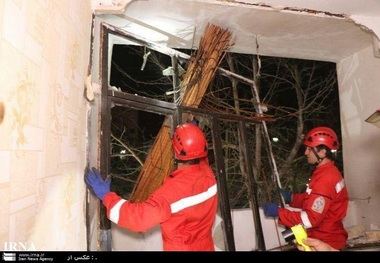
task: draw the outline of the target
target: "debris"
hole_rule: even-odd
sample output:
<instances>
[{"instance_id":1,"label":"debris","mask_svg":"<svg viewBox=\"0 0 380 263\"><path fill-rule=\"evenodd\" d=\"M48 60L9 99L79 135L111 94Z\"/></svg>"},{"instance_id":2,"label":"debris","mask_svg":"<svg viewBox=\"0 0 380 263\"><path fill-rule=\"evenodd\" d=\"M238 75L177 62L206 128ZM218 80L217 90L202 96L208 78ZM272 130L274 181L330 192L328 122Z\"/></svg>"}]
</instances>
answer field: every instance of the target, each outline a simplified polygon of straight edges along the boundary
<instances>
[{"instance_id":1,"label":"debris","mask_svg":"<svg viewBox=\"0 0 380 263\"><path fill-rule=\"evenodd\" d=\"M359 226L355 226L351 228L347 228L346 230L348 233L348 240L352 239L357 238L364 235L365 230L364 226L360 225Z\"/></svg>"}]
</instances>

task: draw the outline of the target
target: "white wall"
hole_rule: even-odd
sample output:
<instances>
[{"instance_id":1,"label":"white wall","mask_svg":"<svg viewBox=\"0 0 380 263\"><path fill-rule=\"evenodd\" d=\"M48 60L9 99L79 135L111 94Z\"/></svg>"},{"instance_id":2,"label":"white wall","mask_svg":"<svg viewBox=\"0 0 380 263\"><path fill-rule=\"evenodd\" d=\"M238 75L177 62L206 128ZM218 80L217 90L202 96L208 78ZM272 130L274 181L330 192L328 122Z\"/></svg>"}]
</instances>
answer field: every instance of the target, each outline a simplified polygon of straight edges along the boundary
<instances>
[{"instance_id":1,"label":"white wall","mask_svg":"<svg viewBox=\"0 0 380 263\"><path fill-rule=\"evenodd\" d=\"M357 223L363 225L367 230L380 230L380 128L364 121L375 111L380 108L380 58L374 57L373 47L371 46L337 63L337 69L339 85L342 137L344 168L344 174L350 196L350 200L356 203L355 215Z\"/></svg>"}]
</instances>

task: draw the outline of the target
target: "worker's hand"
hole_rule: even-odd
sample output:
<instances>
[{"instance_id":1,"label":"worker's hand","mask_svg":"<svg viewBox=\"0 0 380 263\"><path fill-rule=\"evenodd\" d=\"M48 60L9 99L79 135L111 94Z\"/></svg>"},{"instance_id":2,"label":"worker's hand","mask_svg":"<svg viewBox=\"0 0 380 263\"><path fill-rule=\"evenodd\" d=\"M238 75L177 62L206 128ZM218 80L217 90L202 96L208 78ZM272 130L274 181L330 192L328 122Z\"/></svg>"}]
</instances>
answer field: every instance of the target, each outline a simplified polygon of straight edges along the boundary
<instances>
[{"instance_id":1,"label":"worker's hand","mask_svg":"<svg viewBox=\"0 0 380 263\"><path fill-rule=\"evenodd\" d=\"M103 200L104 195L110 192L110 189L111 179L109 178L104 181L101 176L99 172L96 168L93 167L92 169L88 171L87 175L85 176L85 180L86 184L90 187L94 194L101 200Z\"/></svg>"},{"instance_id":2,"label":"worker's hand","mask_svg":"<svg viewBox=\"0 0 380 263\"><path fill-rule=\"evenodd\" d=\"M277 204L273 203L267 203L263 205L264 212L265 216L270 217L278 217L278 210L279 208Z\"/></svg>"},{"instance_id":3,"label":"worker's hand","mask_svg":"<svg viewBox=\"0 0 380 263\"><path fill-rule=\"evenodd\" d=\"M332 247L328 244L318 239L310 238L304 238L302 241L304 244L310 247L311 251L340 251ZM298 250L303 251L305 251L305 248L299 244L298 244L296 240L292 241L296 244Z\"/></svg>"},{"instance_id":4,"label":"worker's hand","mask_svg":"<svg viewBox=\"0 0 380 263\"><path fill-rule=\"evenodd\" d=\"M284 200L286 204L290 203L292 198L292 194L289 192L281 188L279 189L281 194L282 195Z\"/></svg>"}]
</instances>

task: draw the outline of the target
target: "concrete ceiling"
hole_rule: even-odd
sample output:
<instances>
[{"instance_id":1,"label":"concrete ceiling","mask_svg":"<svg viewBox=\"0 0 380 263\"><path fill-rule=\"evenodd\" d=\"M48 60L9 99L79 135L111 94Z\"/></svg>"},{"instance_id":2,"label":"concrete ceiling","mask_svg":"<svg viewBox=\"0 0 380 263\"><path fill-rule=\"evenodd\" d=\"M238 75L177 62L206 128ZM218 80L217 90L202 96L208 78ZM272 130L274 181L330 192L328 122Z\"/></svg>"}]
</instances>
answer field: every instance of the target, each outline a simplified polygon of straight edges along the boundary
<instances>
[{"instance_id":1,"label":"concrete ceiling","mask_svg":"<svg viewBox=\"0 0 380 263\"><path fill-rule=\"evenodd\" d=\"M378 52L379 46L378 33L380 21L380 0L320 0L316 1L300 0L235 1L231 0L220 1L180 0L109 0L105 1L93 0L93 7L98 18L122 29L150 40L174 48L193 48L197 46L207 24L212 23L232 32L235 39L231 52L255 54L270 56L286 57L336 62L348 56L369 46L374 46L374 53Z\"/></svg>"}]
</instances>

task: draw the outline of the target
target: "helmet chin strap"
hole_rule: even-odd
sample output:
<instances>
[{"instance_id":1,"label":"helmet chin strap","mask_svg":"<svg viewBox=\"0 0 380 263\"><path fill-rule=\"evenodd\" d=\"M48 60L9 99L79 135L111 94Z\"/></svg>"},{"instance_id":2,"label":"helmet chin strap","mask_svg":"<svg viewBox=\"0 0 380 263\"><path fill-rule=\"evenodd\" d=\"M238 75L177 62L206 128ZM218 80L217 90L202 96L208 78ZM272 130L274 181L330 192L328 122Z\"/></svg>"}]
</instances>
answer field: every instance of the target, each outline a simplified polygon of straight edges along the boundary
<instances>
[{"instance_id":1,"label":"helmet chin strap","mask_svg":"<svg viewBox=\"0 0 380 263\"><path fill-rule=\"evenodd\" d=\"M317 162L315 164L317 165L322 162L324 158L321 158L318 154L314 147L311 148L311 149L314 154L317 158Z\"/></svg>"}]
</instances>

